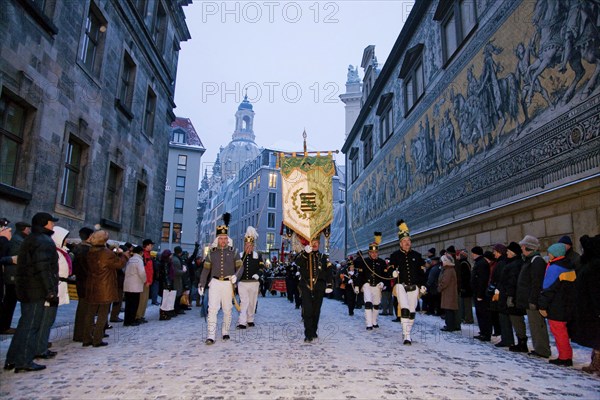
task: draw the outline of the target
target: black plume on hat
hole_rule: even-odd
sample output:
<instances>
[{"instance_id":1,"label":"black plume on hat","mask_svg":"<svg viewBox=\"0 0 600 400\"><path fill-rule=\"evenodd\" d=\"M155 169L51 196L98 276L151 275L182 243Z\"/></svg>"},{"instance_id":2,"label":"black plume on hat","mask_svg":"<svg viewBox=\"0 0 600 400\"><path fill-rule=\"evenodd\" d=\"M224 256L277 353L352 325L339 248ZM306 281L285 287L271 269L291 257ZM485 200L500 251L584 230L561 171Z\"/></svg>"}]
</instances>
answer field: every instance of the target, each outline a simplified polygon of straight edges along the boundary
<instances>
[{"instance_id":1,"label":"black plume on hat","mask_svg":"<svg viewBox=\"0 0 600 400\"><path fill-rule=\"evenodd\" d=\"M223 214L222 218L225 226L229 226L230 221L231 217L231 214L227 212Z\"/></svg>"}]
</instances>

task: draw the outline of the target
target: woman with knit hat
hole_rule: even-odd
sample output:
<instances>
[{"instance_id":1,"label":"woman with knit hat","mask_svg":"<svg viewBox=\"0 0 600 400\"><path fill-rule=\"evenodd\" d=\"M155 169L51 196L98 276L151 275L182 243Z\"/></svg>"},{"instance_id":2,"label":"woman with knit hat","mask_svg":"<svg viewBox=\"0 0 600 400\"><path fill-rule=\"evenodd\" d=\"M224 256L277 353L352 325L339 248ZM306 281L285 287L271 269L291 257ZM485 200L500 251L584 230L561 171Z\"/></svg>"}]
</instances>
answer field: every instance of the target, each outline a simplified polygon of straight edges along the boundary
<instances>
[{"instance_id":1,"label":"woman with knit hat","mask_svg":"<svg viewBox=\"0 0 600 400\"><path fill-rule=\"evenodd\" d=\"M513 329L518 341L516 345L509 346L510 351L528 353L525 319L525 309L517 306L516 302L518 279L523 263L521 246L515 242L510 242L507 248L507 255L508 263L506 264L500 298L501 298L501 312L505 313L509 318Z\"/></svg>"},{"instance_id":2,"label":"woman with knit hat","mask_svg":"<svg viewBox=\"0 0 600 400\"><path fill-rule=\"evenodd\" d=\"M456 331L460 331L461 329L457 327L458 298L457 279L457 275L455 269L455 262L452 256L448 253L441 257L442 269L439 277L438 290L441 295L441 307L445 312L445 326L440 330L449 332Z\"/></svg>"},{"instance_id":3,"label":"woman with knit hat","mask_svg":"<svg viewBox=\"0 0 600 400\"><path fill-rule=\"evenodd\" d=\"M567 328L567 323L572 320L575 310L576 295L575 288L576 273L569 259L565 258L566 250L566 246L560 242L552 245L548 248L549 262L544 279L539 300L539 311L541 315L548 319L551 331L554 337L558 351L558 358L548 361L552 364L564 366L573 366L572 357L573 353Z\"/></svg>"}]
</instances>

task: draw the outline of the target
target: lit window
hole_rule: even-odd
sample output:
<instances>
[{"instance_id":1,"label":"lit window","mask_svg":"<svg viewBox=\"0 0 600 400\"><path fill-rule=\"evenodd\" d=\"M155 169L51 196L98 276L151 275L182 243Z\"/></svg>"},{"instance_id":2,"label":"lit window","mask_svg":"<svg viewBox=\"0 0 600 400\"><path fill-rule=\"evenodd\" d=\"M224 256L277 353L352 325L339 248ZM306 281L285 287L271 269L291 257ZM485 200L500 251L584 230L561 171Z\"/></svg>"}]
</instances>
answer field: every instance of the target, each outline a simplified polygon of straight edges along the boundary
<instances>
[{"instance_id":1,"label":"lit window","mask_svg":"<svg viewBox=\"0 0 600 400\"><path fill-rule=\"evenodd\" d=\"M180 223L173 223L172 242L173 243L181 243L182 228L182 224Z\"/></svg>"},{"instance_id":2,"label":"lit window","mask_svg":"<svg viewBox=\"0 0 600 400\"><path fill-rule=\"evenodd\" d=\"M185 155L179 155L178 158L178 169L181 170L186 170L187 168L187 156Z\"/></svg>"},{"instance_id":3,"label":"lit window","mask_svg":"<svg viewBox=\"0 0 600 400\"><path fill-rule=\"evenodd\" d=\"M276 188L277 186L277 174L275 173L270 173L269 176L269 188Z\"/></svg>"},{"instance_id":4,"label":"lit window","mask_svg":"<svg viewBox=\"0 0 600 400\"><path fill-rule=\"evenodd\" d=\"M170 222L163 222L162 225L161 238L161 242L169 242L170 232Z\"/></svg>"}]
</instances>

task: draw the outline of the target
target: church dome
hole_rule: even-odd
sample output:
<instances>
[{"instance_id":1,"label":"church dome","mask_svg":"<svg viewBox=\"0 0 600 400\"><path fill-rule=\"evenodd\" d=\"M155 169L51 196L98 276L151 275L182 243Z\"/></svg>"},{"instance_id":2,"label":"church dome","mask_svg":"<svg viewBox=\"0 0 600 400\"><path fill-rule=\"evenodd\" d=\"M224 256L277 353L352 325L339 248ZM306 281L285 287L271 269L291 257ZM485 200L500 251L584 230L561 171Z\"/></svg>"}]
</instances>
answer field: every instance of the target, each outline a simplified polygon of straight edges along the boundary
<instances>
[{"instance_id":1,"label":"church dome","mask_svg":"<svg viewBox=\"0 0 600 400\"><path fill-rule=\"evenodd\" d=\"M248 100L247 95L245 95L244 99L240 104L238 108L238 111L243 110L253 110L253 106L252 105Z\"/></svg>"}]
</instances>

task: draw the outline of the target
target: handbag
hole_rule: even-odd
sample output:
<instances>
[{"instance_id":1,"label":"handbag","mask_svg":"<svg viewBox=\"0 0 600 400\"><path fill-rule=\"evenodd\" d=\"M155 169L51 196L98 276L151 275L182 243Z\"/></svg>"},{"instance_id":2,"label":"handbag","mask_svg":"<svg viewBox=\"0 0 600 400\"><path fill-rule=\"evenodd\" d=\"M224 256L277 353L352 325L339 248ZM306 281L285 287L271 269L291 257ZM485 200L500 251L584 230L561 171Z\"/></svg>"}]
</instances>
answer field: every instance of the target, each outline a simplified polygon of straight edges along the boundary
<instances>
[{"instance_id":1,"label":"handbag","mask_svg":"<svg viewBox=\"0 0 600 400\"><path fill-rule=\"evenodd\" d=\"M190 305L189 298L189 294L185 293L181 295L180 301L180 305L188 306Z\"/></svg>"}]
</instances>

